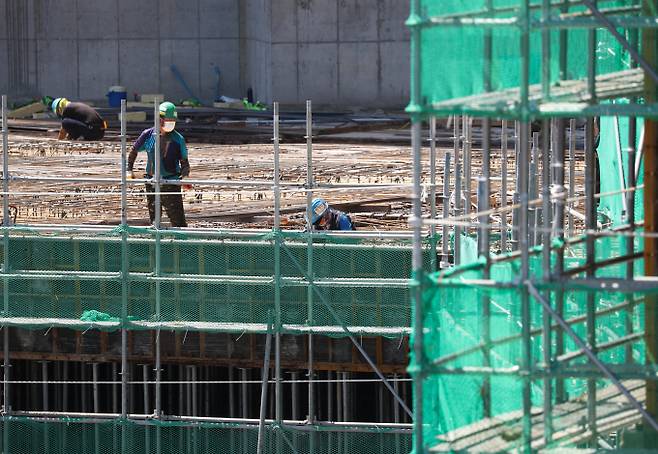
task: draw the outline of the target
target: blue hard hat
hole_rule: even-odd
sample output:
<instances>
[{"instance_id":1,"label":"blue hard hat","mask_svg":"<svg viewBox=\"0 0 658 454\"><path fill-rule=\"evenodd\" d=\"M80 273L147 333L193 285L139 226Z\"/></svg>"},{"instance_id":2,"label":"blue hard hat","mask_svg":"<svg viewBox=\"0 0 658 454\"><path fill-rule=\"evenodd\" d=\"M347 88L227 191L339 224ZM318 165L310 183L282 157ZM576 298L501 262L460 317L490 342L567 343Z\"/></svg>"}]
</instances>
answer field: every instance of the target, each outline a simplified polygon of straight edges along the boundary
<instances>
[{"instance_id":1,"label":"blue hard hat","mask_svg":"<svg viewBox=\"0 0 658 454\"><path fill-rule=\"evenodd\" d=\"M329 207L328 203L324 199L320 198L314 198L311 204L311 224L314 224L322 217ZM307 214L305 216L308 221Z\"/></svg>"},{"instance_id":2,"label":"blue hard hat","mask_svg":"<svg viewBox=\"0 0 658 454\"><path fill-rule=\"evenodd\" d=\"M51 108L54 114L55 113L57 116L58 114L57 110L59 105L62 101L66 101L68 104L68 100L65 98L58 98L54 99L51 105Z\"/></svg>"}]
</instances>

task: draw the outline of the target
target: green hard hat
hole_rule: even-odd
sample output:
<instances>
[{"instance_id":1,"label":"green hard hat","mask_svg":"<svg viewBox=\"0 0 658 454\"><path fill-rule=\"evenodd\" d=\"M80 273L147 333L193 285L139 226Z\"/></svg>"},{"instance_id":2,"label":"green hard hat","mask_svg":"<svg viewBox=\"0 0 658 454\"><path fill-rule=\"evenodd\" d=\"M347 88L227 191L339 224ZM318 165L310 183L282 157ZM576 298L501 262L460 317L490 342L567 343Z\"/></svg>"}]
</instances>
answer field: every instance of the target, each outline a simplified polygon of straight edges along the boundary
<instances>
[{"instance_id":1,"label":"green hard hat","mask_svg":"<svg viewBox=\"0 0 658 454\"><path fill-rule=\"evenodd\" d=\"M159 107L160 117L162 117L166 119L177 119L177 114L176 107L173 103L169 102L162 102Z\"/></svg>"}]
</instances>

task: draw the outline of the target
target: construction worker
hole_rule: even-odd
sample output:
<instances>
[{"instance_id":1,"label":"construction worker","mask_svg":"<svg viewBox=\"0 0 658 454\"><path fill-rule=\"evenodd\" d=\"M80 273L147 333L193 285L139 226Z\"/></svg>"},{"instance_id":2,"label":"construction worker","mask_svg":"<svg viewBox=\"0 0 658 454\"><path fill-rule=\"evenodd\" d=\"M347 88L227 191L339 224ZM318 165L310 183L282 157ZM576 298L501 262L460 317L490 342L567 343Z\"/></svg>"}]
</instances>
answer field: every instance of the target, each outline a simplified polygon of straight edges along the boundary
<instances>
[{"instance_id":1,"label":"construction worker","mask_svg":"<svg viewBox=\"0 0 658 454\"><path fill-rule=\"evenodd\" d=\"M177 118L176 106L170 102L164 102L159 105L160 127L160 176L166 180L179 180L189 175L190 169L185 141L182 135L174 130ZM155 177L155 137L154 126L143 131L133 145L128 158L128 178L135 178L133 168L138 151L147 151L147 161L145 178L149 179ZM161 204L165 209L173 227L187 227L180 185L162 183L159 192L168 194L161 196ZM146 182L147 202L151 223L155 218L155 185Z\"/></svg>"},{"instance_id":2,"label":"construction worker","mask_svg":"<svg viewBox=\"0 0 658 454\"><path fill-rule=\"evenodd\" d=\"M85 140L100 140L104 137L105 129L107 129L107 124L95 109L83 103L77 102L71 102L65 98L56 98L51 105L52 110L62 121L58 139L62 140L66 139L71 140L75 140L81 137Z\"/></svg>"},{"instance_id":3,"label":"construction worker","mask_svg":"<svg viewBox=\"0 0 658 454\"><path fill-rule=\"evenodd\" d=\"M314 229L319 230L341 230L345 231L354 230L354 227L351 218L345 213L330 207L328 203L323 198L314 198L311 204L311 223ZM305 216L307 221L308 222L307 216Z\"/></svg>"}]
</instances>

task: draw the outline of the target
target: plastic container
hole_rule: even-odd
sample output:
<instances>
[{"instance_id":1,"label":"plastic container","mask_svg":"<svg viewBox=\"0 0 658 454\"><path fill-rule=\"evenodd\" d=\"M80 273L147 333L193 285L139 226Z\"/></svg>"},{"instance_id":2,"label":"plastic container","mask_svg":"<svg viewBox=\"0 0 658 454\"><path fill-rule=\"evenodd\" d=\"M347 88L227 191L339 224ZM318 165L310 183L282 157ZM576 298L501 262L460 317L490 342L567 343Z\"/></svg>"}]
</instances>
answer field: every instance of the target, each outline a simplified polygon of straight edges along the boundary
<instances>
[{"instance_id":1,"label":"plastic container","mask_svg":"<svg viewBox=\"0 0 658 454\"><path fill-rule=\"evenodd\" d=\"M120 107L122 99L127 99L127 95L126 88L122 86L113 86L110 87L106 96L108 97L108 102L110 107Z\"/></svg>"}]
</instances>

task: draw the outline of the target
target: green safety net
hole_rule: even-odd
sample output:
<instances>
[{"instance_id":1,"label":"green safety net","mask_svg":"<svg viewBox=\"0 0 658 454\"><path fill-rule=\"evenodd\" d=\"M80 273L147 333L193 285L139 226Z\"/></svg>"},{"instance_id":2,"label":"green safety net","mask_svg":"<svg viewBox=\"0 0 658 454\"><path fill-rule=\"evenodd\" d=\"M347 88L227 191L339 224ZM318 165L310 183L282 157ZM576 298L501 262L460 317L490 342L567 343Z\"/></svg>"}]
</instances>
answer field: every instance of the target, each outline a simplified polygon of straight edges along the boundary
<instances>
[{"instance_id":1,"label":"green safety net","mask_svg":"<svg viewBox=\"0 0 658 454\"><path fill-rule=\"evenodd\" d=\"M519 90L506 92L496 103L482 104L482 99L464 99L453 103L456 99L516 88L522 85L521 74L523 59L521 48L521 30L519 24L510 23L489 28L475 23L448 22L459 17L465 20L487 18L514 20L519 17L522 0L421 0L419 15L411 18L408 25L422 24L419 42L411 43L420 47L420 68L412 67L412 71L420 71L420 98L417 105L409 105L410 111L438 114L456 114L460 113L521 118ZM542 1L530 1L530 41L528 53L529 84L540 84L543 68L549 65L551 86L558 90L561 80L584 79L587 75L588 47L587 28L568 28L562 35L556 27L550 30L550 57L543 56L540 22ZM627 52L608 30L601 27L597 29L595 55L597 76L630 68L631 61ZM624 15L639 15L640 0L622 0L608 1L600 0L597 6L602 9L625 8ZM540 109L535 99L529 106L531 116L559 114L561 105L547 105ZM551 2L550 17L556 21L563 12L561 2ZM569 5L568 12L574 16L588 10L584 5ZM487 34L491 35L491 59L486 59L485 44ZM549 100L581 102L579 97L573 97ZM629 29L620 30L627 40L631 40ZM564 57L566 62L565 72L561 72L561 61ZM487 3L497 12L487 12ZM416 82L412 74L412 85ZM439 18L444 22L437 24Z\"/></svg>"},{"instance_id":2,"label":"green safety net","mask_svg":"<svg viewBox=\"0 0 658 454\"><path fill-rule=\"evenodd\" d=\"M2 417L1 430L9 435L3 442L3 452L65 454L75 453L90 454L128 452L155 453L216 453L220 454L257 453L258 425L169 422L120 420L96 421L71 418L47 421L17 417ZM344 453L365 454L379 453L384 454L397 454L410 452L412 436L408 433L395 433L390 429L373 426L368 428L369 432L337 432L321 426L313 426L302 428L291 426L280 426L267 424L264 433L263 452L287 454L310 452L321 454L340 454Z\"/></svg>"},{"instance_id":3,"label":"green safety net","mask_svg":"<svg viewBox=\"0 0 658 454\"><path fill-rule=\"evenodd\" d=\"M152 329L157 325L179 330L242 332L266 332L269 313L276 321L276 310L280 308L281 333L303 333L312 328L330 335L345 336L344 325L354 333L397 336L408 331L410 324L410 298L408 288L412 250L410 241L372 238L350 238L313 234L313 249L309 256L308 234L289 232L256 234L244 236L169 233L135 228L91 235L68 230L46 233L33 232L26 228L15 227L8 230L9 272L4 281L9 293L7 313L3 311L3 324L31 328L58 326L86 329L92 326L99 329L114 330L124 326L130 329ZM274 260L276 250L280 257L280 273L276 274ZM158 249L160 254L160 274L156 277ZM122 250L126 247L126 262L122 264Z\"/></svg>"},{"instance_id":4,"label":"green safety net","mask_svg":"<svg viewBox=\"0 0 658 454\"><path fill-rule=\"evenodd\" d=\"M468 427L484 418L484 375L466 372L469 367L492 367L502 371L491 376L491 415L499 418L503 425L509 425L510 441L504 451L521 445L520 422L512 416L522 409L523 374L519 368L523 352L522 327L525 322L522 316L522 287L518 282L521 264L518 258L509 257L501 261L495 261L491 268L491 279L499 283L499 288L461 283L466 279L483 279L484 261L476 261L458 268L428 276L423 296L424 350L429 371L431 363L438 368L423 381L424 438L426 446L442 445L458 428L464 433ZM587 336L585 318L588 298L600 314L596 318L596 342L601 348L598 357L607 364L644 364L644 293L629 294L612 290L592 291L574 281L573 286L560 289L558 285L544 284L541 252L538 247L530 256L530 278L541 292L549 297L552 307L563 311L566 320L575 320L571 326L583 340ZM538 301L529 296L532 337L530 345L531 369L541 369L543 361L542 307ZM626 242L631 240L624 236L599 238L595 244L597 261L626 255ZM585 246L582 240L576 244L567 244L564 249L565 271L585 265ZM587 364L587 359L569 336L564 334L562 362L571 366ZM582 401L586 388L587 380L569 377L563 380L566 400ZM538 374L531 379L532 411L540 411L543 400L543 382ZM490 324L491 349L487 360L481 344L485 339L484 307L488 301L491 309ZM597 271L597 277L626 277L626 265L612 265ZM556 431L573 422L557 411L553 414ZM600 388L610 386L599 371L596 382ZM639 259L634 266L635 275L642 275L643 263ZM558 347L555 330L550 340L553 355ZM556 446L569 446L568 436L555 441ZM558 379L552 378L553 404L557 403L555 392ZM585 432L584 421L577 421L576 431ZM635 251L642 250L642 241L635 239ZM626 343L619 343L619 339L629 334L633 336ZM553 249L551 264L555 267L557 249ZM627 332L627 317L633 328ZM556 375L558 366L553 366L552 372ZM417 367L413 358L412 368Z\"/></svg>"},{"instance_id":5,"label":"green safety net","mask_svg":"<svg viewBox=\"0 0 658 454\"><path fill-rule=\"evenodd\" d=\"M600 167L600 192L599 211L601 220L615 227L626 223L626 195L621 189L628 189L628 133L629 119L622 117L600 117L600 141L597 150L598 160ZM641 149L641 140L643 132L643 119L638 118L635 148L638 150L636 160L640 163L634 170L637 176L636 186L643 185L643 167L640 153ZM638 188L634 195L635 221L644 219L643 190Z\"/></svg>"}]
</instances>

